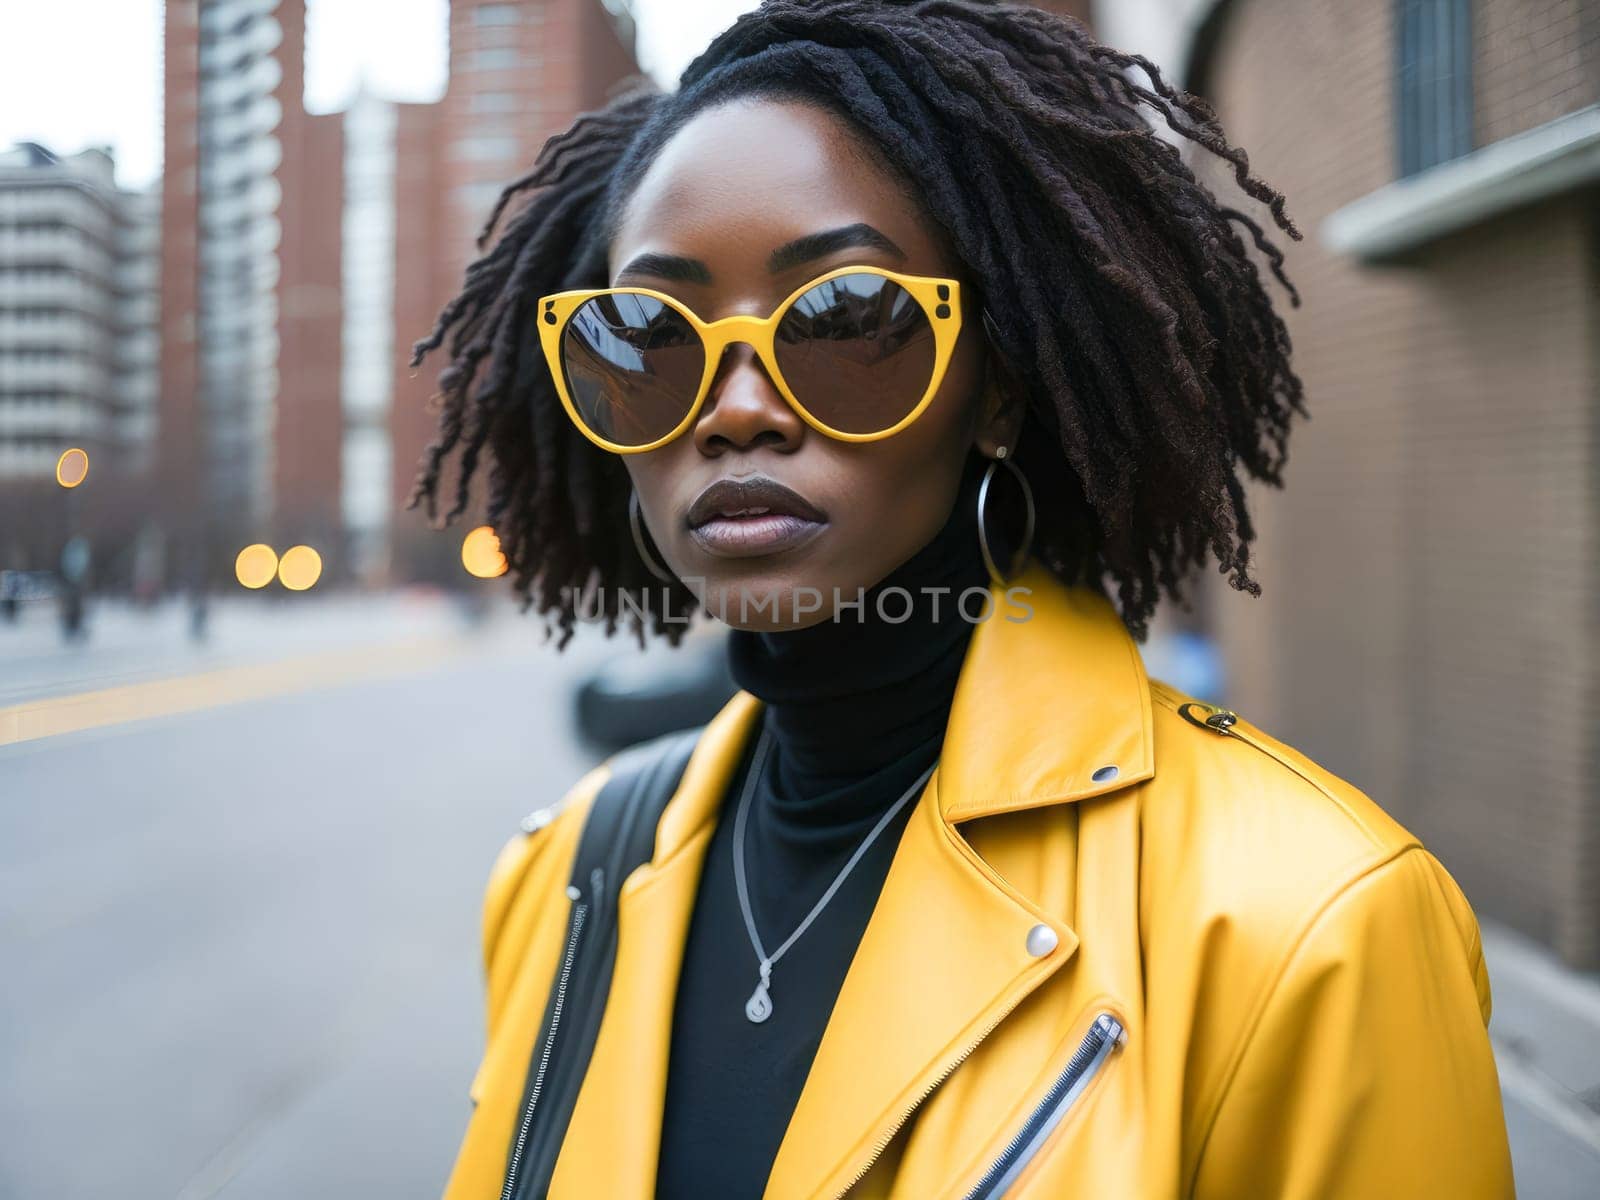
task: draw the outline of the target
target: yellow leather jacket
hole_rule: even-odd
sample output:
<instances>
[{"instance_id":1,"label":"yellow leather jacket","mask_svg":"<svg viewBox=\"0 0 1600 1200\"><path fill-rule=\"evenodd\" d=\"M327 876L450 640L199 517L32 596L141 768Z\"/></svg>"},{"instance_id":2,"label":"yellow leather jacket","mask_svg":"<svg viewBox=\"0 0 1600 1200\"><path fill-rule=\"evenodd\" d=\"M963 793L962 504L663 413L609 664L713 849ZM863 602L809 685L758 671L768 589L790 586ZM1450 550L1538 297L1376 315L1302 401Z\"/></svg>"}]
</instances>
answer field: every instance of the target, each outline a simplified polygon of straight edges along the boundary
<instances>
[{"instance_id":1,"label":"yellow leather jacket","mask_svg":"<svg viewBox=\"0 0 1600 1200\"><path fill-rule=\"evenodd\" d=\"M843 1197L906 1200L1002 1196L1012 1200L1495 1198L1513 1196L1507 1137L1487 1028L1491 996L1475 918L1457 884L1426 848L1363 793L1253 726L1147 679L1137 647L1106 600L1059 583L1035 562L1011 586L1031 589L974 629L955 695L941 763L916 804L769 1176L766 1200ZM653 1195L675 982L702 859L723 793L762 702L740 691L706 729L658 828L655 857L625 881L611 995L551 1184L554 1200L640 1200ZM609 774L603 763L577 782L541 829L511 839L492 870L483 913L489 1037L471 1092L476 1105L446 1192L447 1200L488 1200L499 1195L530 1056L562 947L568 875L586 807Z\"/></svg>"}]
</instances>

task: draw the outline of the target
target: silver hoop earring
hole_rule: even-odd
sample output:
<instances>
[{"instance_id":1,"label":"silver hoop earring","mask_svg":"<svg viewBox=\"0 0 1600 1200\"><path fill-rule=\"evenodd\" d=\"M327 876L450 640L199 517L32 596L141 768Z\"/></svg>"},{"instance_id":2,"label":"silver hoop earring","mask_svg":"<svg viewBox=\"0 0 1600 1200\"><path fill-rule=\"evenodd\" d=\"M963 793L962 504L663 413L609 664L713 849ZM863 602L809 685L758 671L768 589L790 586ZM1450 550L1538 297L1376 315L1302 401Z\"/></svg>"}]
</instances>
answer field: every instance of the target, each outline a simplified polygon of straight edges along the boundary
<instances>
[{"instance_id":1,"label":"silver hoop earring","mask_svg":"<svg viewBox=\"0 0 1600 1200\"><path fill-rule=\"evenodd\" d=\"M675 576L657 561L656 557L649 551L646 545L637 494L635 489L630 488L629 501L629 522L636 549L641 559L655 577L669 584L678 582Z\"/></svg>"},{"instance_id":2,"label":"silver hoop earring","mask_svg":"<svg viewBox=\"0 0 1600 1200\"><path fill-rule=\"evenodd\" d=\"M977 502L977 518L980 547L991 580L998 585L1007 583L1015 572L1018 564L1025 561L1032 542L1035 526L1035 507L1030 485L1022 472L1008 456L1008 449L1002 446L987 466L979 488ZM997 468L1002 463L1009 469L1022 488L1026 507L1026 523L1021 545L1013 556L1010 564L1012 571L1002 576L996 565L986 533L986 504L991 481Z\"/></svg>"}]
</instances>

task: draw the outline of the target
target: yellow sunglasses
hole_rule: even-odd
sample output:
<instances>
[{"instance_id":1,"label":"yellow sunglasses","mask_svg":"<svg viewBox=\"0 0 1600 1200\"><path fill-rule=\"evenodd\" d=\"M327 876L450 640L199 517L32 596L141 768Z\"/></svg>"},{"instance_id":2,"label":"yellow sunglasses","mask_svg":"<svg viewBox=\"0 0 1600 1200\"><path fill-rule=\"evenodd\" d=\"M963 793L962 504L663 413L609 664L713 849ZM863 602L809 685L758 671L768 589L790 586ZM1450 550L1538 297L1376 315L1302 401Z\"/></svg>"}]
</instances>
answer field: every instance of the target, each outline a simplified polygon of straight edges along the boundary
<instances>
[{"instance_id":1,"label":"yellow sunglasses","mask_svg":"<svg viewBox=\"0 0 1600 1200\"><path fill-rule=\"evenodd\" d=\"M581 432L599 447L621 454L648 452L669 442L691 426L704 403L726 347L738 341L751 345L783 398L810 426L827 436L853 442L872 442L903 430L927 408L945 376L961 325L960 284L952 279L911 275L859 264L831 270L795 289L769 317L732 316L708 323L668 294L642 287L574 290L543 296L538 303L540 339L561 403Z\"/></svg>"}]
</instances>

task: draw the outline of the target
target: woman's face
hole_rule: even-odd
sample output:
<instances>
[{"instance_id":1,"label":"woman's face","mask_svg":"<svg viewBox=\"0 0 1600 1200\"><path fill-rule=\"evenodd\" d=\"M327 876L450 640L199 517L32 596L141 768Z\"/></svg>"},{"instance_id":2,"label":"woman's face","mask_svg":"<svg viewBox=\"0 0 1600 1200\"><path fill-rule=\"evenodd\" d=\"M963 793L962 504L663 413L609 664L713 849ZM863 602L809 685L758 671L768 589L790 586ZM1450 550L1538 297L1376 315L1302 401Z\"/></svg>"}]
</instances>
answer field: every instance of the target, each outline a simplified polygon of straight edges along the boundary
<instances>
[{"instance_id":1,"label":"woman's face","mask_svg":"<svg viewBox=\"0 0 1600 1200\"><path fill-rule=\"evenodd\" d=\"M728 348L694 424L670 444L625 458L648 529L667 565L709 610L736 627L765 630L797 628L830 618L834 593L847 602L877 583L935 536L950 512L970 446L992 456L996 445L1009 445L1019 412L995 413L999 393L985 390L981 321L969 287L964 289L963 323L952 361L936 396L916 420L892 437L855 444L818 433L787 404L748 344ZM664 146L626 204L610 254L611 284L645 286L674 296L707 322L734 315L768 316L796 288L827 270L860 263L917 275L965 278L916 203L837 118L810 105L746 99L719 106L692 117ZM812 510L807 519L778 516L729 516L691 525L691 504L713 483L761 477L778 482ZM773 252L798 239L839 230L851 231L820 252L769 270Z\"/></svg>"}]
</instances>

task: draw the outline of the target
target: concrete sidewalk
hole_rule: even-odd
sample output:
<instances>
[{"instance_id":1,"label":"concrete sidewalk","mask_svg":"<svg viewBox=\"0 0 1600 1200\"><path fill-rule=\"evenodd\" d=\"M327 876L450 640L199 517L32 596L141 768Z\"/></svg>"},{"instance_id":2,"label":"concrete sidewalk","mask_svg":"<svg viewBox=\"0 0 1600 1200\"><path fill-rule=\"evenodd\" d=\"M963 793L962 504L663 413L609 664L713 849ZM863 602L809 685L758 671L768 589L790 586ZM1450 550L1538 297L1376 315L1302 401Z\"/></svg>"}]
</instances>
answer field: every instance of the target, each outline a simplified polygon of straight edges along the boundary
<instances>
[{"instance_id":1,"label":"concrete sidewalk","mask_svg":"<svg viewBox=\"0 0 1600 1200\"><path fill-rule=\"evenodd\" d=\"M391 593L331 592L315 595L224 593L211 597L207 635L199 640L190 637L188 603L172 596L148 608L135 607L117 598L92 597L88 603L85 636L71 643L62 638L54 604L42 602L23 605L15 621L0 623L0 707L105 688L303 656L394 644L473 630L479 626L457 596L421 588ZM513 618L511 602L496 596L484 624L508 624ZM535 622L525 621L518 631L537 640Z\"/></svg>"},{"instance_id":2,"label":"concrete sidewalk","mask_svg":"<svg viewBox=\"0 0 1600 1200\"><path fill-rule=\"evenodd\" d=\"M1511 1141L1518 1195L1523 1200L1593 1200L1600 1195L1600 972L1578 972L1568 968L1543 946L1504 926L1480 918L1493 1002L1490 1032L1496 1050Z\"/></svg>"}]
</instances>

